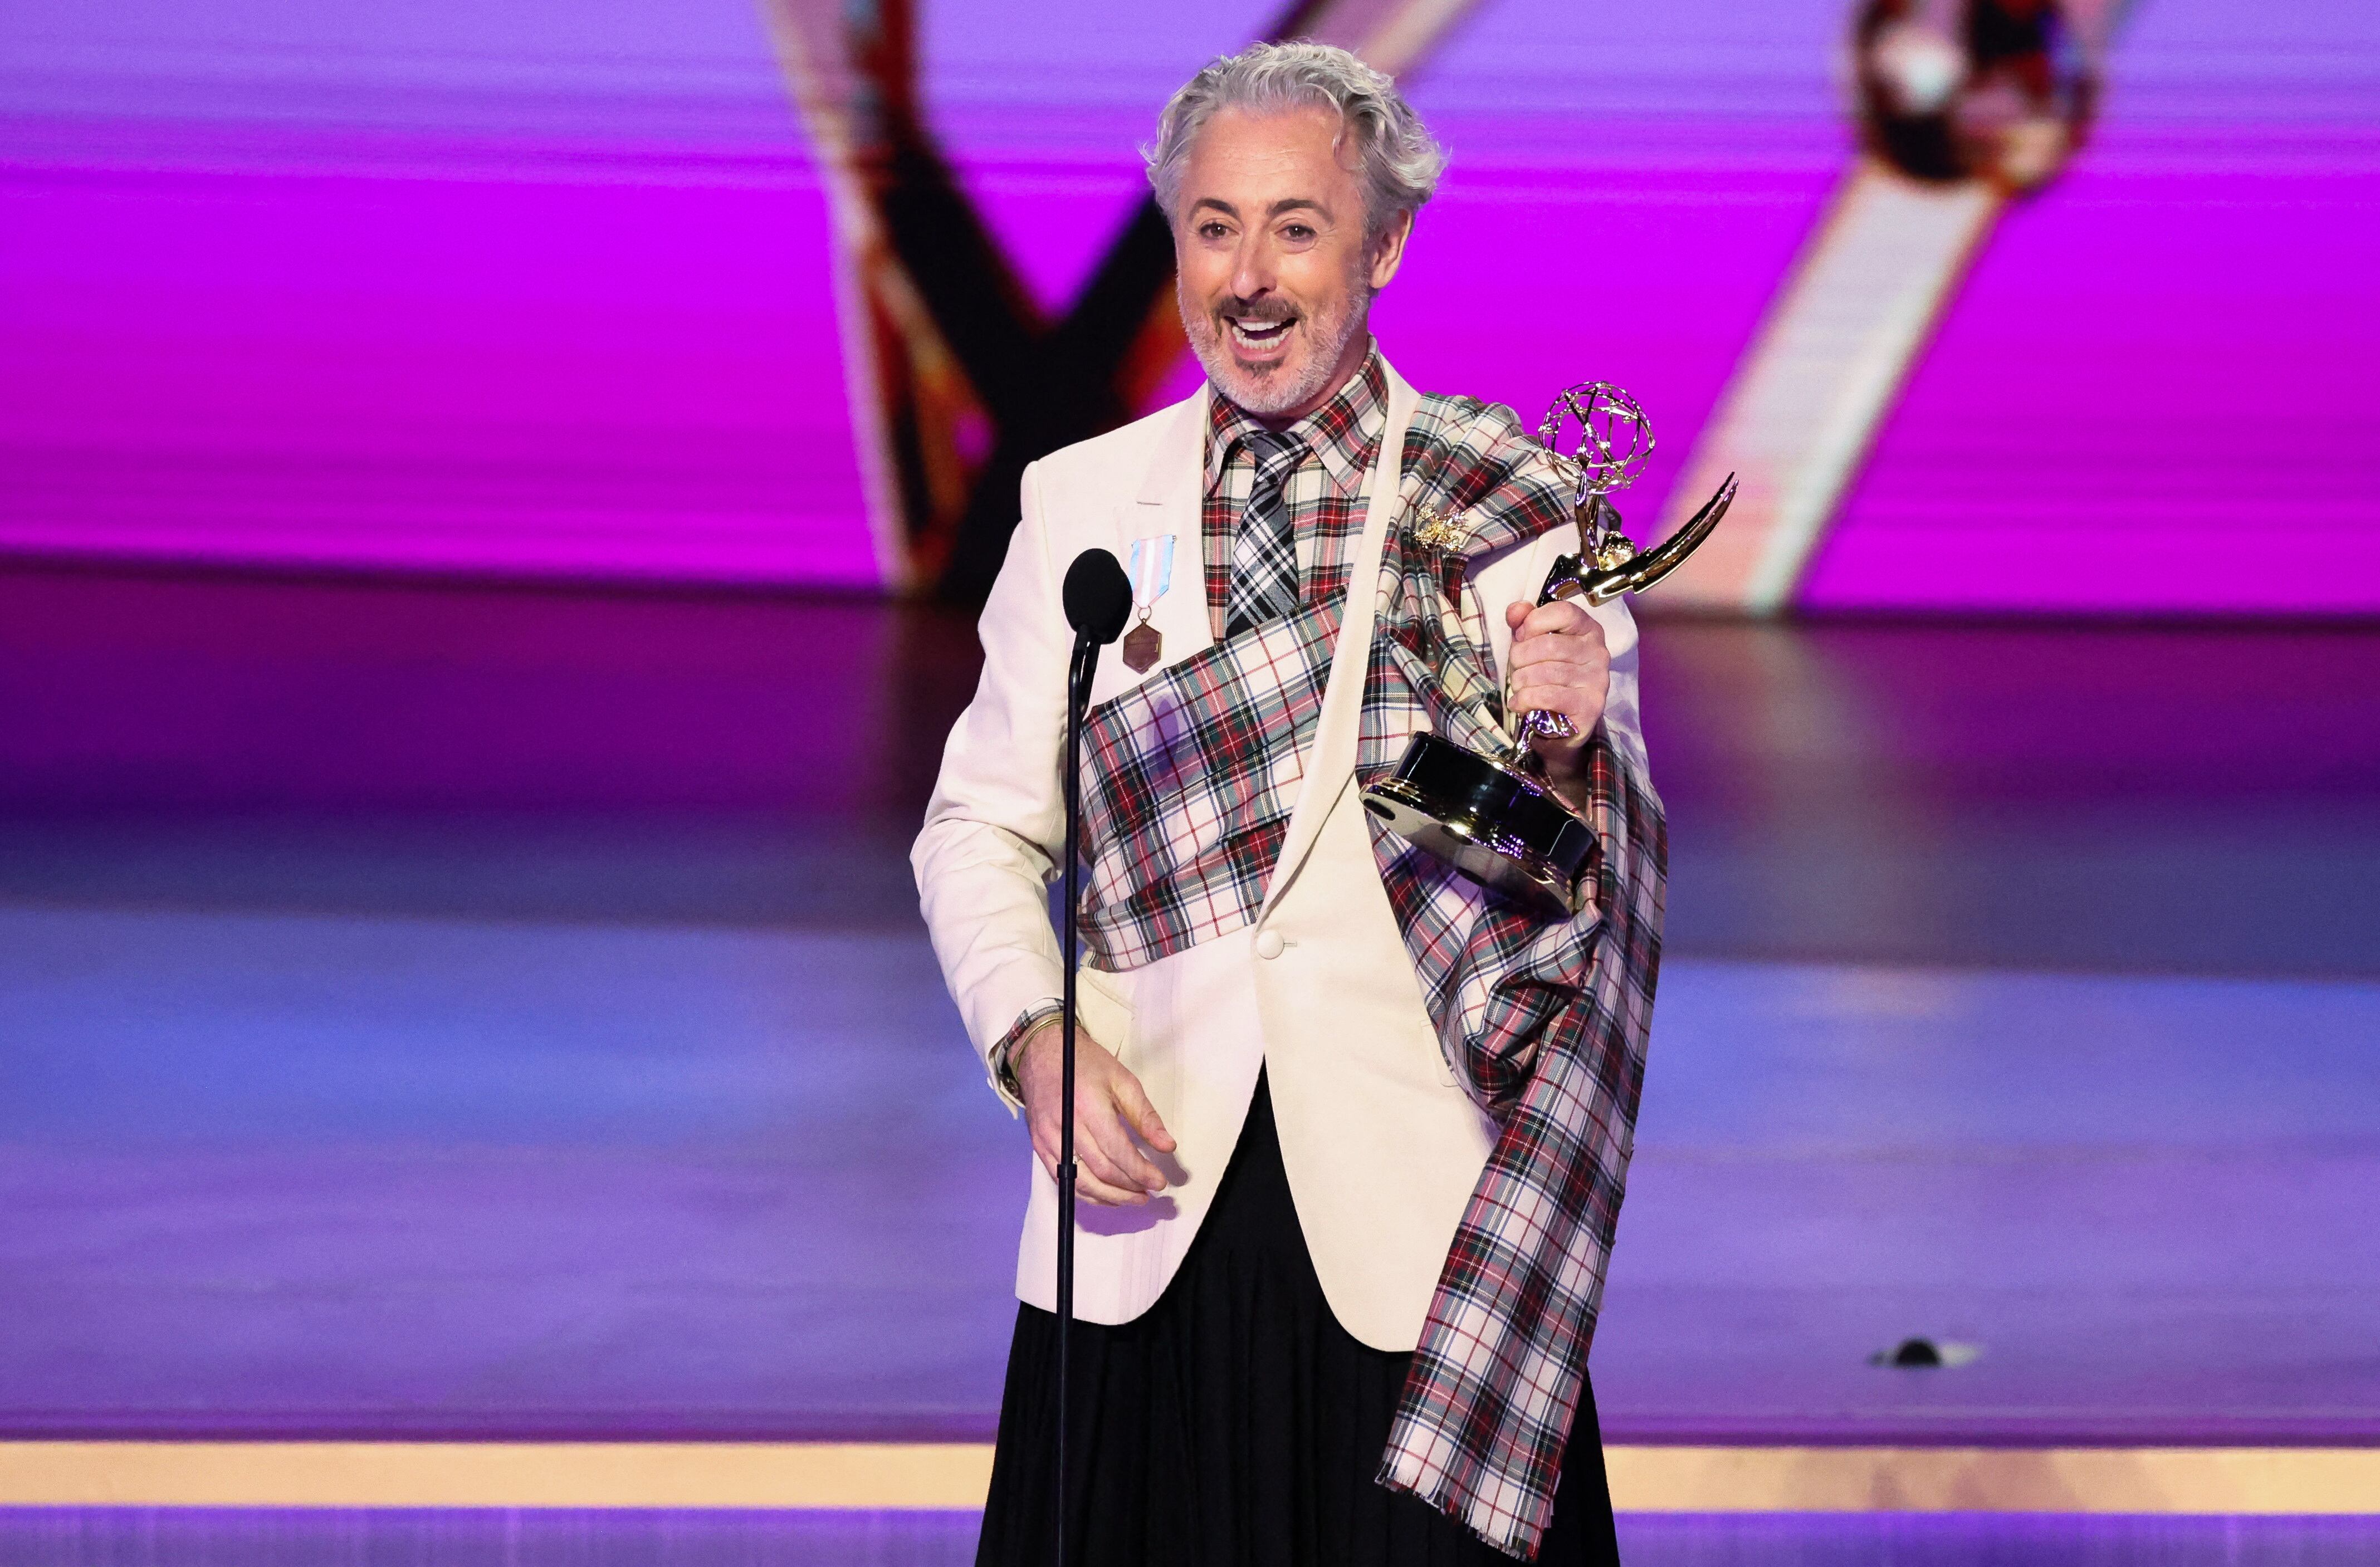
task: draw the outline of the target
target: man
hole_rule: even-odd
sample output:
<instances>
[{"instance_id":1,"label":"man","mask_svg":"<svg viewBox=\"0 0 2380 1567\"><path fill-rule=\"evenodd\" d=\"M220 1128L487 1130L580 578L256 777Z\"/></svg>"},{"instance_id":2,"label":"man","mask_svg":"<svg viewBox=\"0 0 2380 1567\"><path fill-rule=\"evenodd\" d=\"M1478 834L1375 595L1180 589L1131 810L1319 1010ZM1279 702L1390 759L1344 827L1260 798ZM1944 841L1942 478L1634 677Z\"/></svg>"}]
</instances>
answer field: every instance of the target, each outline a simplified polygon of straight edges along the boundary
<instances>
[{"instance_id":1,"label":"man","mask_svg":"<svg viewBox=\"0 0 2380 1567\"><path fill-rule=\"evenodd\" d=\"M1373 349L1368 306L1395 275L1444 158L1388 79L1335 48L1259 45L1202 70L1165 108L1149 173L1176 236L1183 320L1209 384L1188 402L1041 461L1024 479L1021 522L982 621L983 683L953 733L914 862L938 956L996 1088L1027 1117L1038 1160L1019 1260L1019 1311L978 1563L1046 1561L1052 1542L1059 954L1045 899L1062 834L1066 628L1058 587L1078 551L1106 547L1129 560L1136 623L1100 667L1087 732L1077 1265L1066 1525L1076 1561L1111 1565L1617 1560L1585 1360L1631 1141L1658 942L1662 833L1637 735L1633 627L1620 606L1534 605L1554 556L1577 547L1569 474L1500 407L1414 394ZM1484 750L1525 710L1560 712L1575 735L1537 744L1546 779L1597 832L1585 914L1551 923L1503 905L1370 820L1358 796L1423 728Z\"/></svg>"}]
</instances>

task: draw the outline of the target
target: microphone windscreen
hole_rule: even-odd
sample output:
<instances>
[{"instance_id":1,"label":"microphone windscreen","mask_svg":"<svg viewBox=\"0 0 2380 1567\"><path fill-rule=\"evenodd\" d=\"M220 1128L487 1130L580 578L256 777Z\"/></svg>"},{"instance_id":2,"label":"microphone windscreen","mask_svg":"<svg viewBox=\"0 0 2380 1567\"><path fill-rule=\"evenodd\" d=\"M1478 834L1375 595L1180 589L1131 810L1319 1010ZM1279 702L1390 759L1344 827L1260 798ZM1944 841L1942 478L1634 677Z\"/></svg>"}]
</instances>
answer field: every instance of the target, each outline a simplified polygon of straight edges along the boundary
<instances>
[{"instance_id":1,"label":"microphone windscreen","mask_svg":"<svg viewBox=\"0 0 2380 1567\"><path fill-rule=\"evenodd\" d=\"M1096 548L1078 553L1065 576L1062 591L1063 607L1071 627L1101 646L1113 641L1123 631L1132 610L1133 593L1129 579L1112 552Z\"/></svg>"}]
</instances>

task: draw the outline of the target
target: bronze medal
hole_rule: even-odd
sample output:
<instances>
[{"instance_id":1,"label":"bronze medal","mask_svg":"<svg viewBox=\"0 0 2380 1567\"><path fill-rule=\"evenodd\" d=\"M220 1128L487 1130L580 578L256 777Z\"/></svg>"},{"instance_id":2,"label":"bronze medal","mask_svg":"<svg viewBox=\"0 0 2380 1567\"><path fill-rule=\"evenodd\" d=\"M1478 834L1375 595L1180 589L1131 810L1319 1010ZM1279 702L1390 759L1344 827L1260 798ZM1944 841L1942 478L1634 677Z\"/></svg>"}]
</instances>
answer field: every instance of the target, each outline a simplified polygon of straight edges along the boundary
<instances>
[{"instance_id":1,"label":"bronze medal","mask_svg":"<svg viewBox=\"0 0 2380 1567\"><path fill-rule=\"evenodd\" d=\"M1129 570L1138 623L1122 638L1122 659L1135 674L1146 674L1161 658L1161 634L1148 622L1157 603L1170 589L1174 550L1174 536L1165 535L1133 541L1129 553Z\"/></svg>"},{"instance_id":2,"label":"bronze medal","mask_svg":"<svg viewBox=\"0 0 2380 1567\"><path fill-rule=\"evenodd\" d=\"M1122 656L1124 662L1136 673L1145 674L1157 663L1161 655L1161 635L1144 619L1122 638Z\"/></svg>"}]
</instances>

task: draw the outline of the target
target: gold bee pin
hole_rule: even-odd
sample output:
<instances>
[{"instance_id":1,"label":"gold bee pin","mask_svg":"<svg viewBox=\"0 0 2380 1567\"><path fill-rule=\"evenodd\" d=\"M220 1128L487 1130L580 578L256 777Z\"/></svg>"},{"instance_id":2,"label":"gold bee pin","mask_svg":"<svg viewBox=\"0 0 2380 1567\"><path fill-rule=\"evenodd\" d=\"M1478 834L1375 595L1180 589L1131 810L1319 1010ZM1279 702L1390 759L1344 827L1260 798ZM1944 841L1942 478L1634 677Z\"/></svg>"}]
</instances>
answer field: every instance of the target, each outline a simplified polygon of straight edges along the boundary
<instances>
[{"instance_id":1,"label":"gold bee pin","mask_svg":"<svg viewBox=\"0 0 2380 1567\"><path fill-rule=\"evenodd\" d=\"M1415 544L1436 555L1441 589L1451 602L1460 603L1467 565L1462 551L1469 544L1469 529L1457 515L1450 516L1427 505L1416 506L1416 525L1410 535Z\"/></svg>"},{"instance_id":2,"label":"gold bee pin","mask_svg":"<svg viewBox=\"0 0 2380 1567\"><path fill-rule=\"evenodd\" d=\"M1413 541L1424 548L1443 553L1452 551L1468 541L1468 528L1461 523L1459 515L1451 516L1427 505L1416 507L1418 525L1412 533Z\"/></svg>"}]
</instances>

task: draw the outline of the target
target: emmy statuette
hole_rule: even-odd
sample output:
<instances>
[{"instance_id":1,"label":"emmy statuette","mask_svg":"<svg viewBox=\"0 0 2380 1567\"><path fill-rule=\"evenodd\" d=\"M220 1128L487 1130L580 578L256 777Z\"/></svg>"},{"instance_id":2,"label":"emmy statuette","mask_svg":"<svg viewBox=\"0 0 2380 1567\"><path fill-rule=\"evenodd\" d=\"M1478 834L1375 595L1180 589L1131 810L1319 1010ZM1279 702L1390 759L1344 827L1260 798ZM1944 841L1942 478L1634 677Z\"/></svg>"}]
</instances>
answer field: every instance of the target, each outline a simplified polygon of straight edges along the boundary
<instances>
[{"instance_id":1,"label":"emmy statuette","mask_svg":"<svg viewBox=\"0 0 2380 1567\"><path fill-rule=\"evenodd\" d=\"M1524 714L1499 755L1482 755L1426 732L1413 735L1393 776L1363 792L1364 807L1404 837L1484 886L1548 918L1571 917L1585 907L1581 881L1594 849L1594 833L1549 789L1532 742L1540 737L1570 739L1576 730L1561 713L1536 711ZM1540 441L1574 477L1573 508L1580 533L1580 552L1559 557L1540 590L1538 604L1574 598L1590 606L1648 588L1676 568L1718 525L1736 493L1732 475L1689 522L1657 548L1641 552L1624 534L1609 494L1633 483L1655 447L1652 428L1633 396L1607 382L1573 384L1558 396L1539 429ZM1462 538L1452 520L1429 515L1415 537L1427 547L1450 548ZM1572 452L1561 451L1563 431L1574 422L1579 433Z\"/></svg>"}]
</instances>

